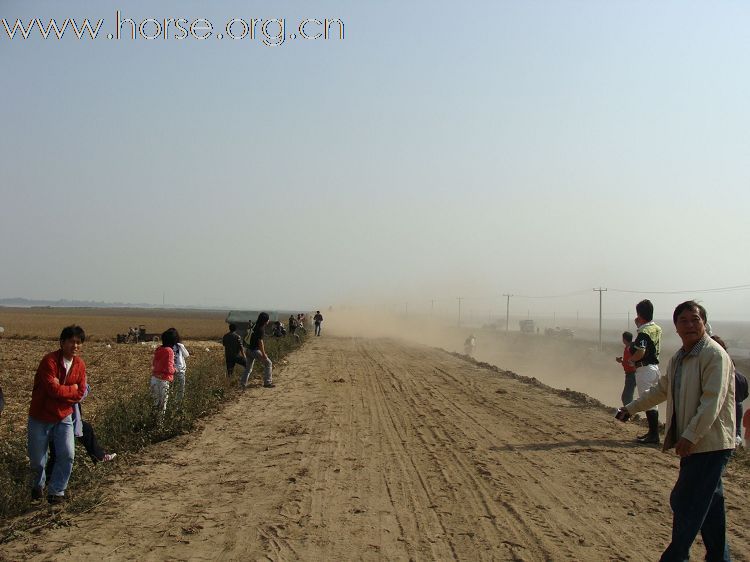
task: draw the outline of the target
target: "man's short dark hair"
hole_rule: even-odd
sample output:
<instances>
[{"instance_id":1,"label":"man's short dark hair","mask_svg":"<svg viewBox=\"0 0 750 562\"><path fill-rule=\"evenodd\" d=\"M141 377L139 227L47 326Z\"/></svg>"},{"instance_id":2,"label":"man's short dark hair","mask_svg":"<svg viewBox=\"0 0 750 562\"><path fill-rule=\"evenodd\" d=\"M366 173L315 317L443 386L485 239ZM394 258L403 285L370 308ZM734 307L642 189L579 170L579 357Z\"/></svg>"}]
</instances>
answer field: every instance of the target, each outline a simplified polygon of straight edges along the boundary
<instances>
[{"instance_id":1,"label":"man's short dark hair","mask_svg":"<svg viewBox=\"0 0 750 562\"><path fill-rule=\"evenodd\" d=\"M654 309L653 305L649 299L645 299L636 304L636 311L639 317L649 322L653 320L653 313Z\"/></svg>"},{"instance_id":2,"label":"man's short dark hair","mask_svg":"<svg viewBox=\"0 0 750 562\"><path fill-rule=\"evenodd\" d=\"M85 341L85 332L81 326L77 325L71 325L64 328L61 332L59 340L61 342L68 340L75 337L79 338L82 343Z\"/></svg>"},{"instance_id":3,"label":"man's short dark hair","mask_svg":"<svg viewBox=\"0 0 750 562\"><path fill-rule=\"evenodd\" d=\"M632 342L633 340L633 334L630 332L629 331L625 331L624 333L623 331L622 337L625 341Z\"/></svg>"},{"instance_id":4,"label":"man's short dark hair","mask_svg":"<svg viewBox=\"0 0 750 562\"><path fill-rule=\"evenodd\" d=\"M673 323L677 324L677 319L684 311L689 310L697 311L705 324L707 321L707 314L705 308L701 305L695 301L691 300L682 303L677 306L674 311L673 316Z\"/></svg>"},{"instance_id":5,"label":"man's short dark hair","mask_svg":"<svg viewBox=\"0 0 750 562\"><path fill-rule=\"evenodd\" d=\"M229 330L230 332L234 332L237 328L237 326L235 324L231 323L229 325Z\"/></svg>"}]
</instances>

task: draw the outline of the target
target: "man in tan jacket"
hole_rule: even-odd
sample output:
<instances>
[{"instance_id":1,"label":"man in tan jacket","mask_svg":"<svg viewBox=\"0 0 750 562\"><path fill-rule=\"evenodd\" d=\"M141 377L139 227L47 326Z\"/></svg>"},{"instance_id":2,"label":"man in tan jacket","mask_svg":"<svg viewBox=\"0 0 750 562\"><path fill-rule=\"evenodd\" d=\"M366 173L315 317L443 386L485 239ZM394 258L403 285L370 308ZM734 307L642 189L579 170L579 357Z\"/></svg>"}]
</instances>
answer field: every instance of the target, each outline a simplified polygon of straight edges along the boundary
<instances>
[{"instance_id":1,"label":"man in tan jacket","mask_svg":"<svg viewBox=\"0 0 750 562\"><path fill-rule=\"evenodd\" d=\"M729 549L726 537L726 526L722 474L735 446L734 433L735 428L734 379L732 362L727 353L706 332L707 315L705 309L695 301L686 301L676 307L672 318L683 345L671 359L665 372L654 385L639 398L618 411L617 418L625 422L634 414L667 400L667 427L663 448L664 452L673 447L677 455L681 457L679 475L670 497L673 514L672 541L661 557L662 562L688 562L690 548L699 531L707 550L706 561L730 561Z\"/></svg>"}]
</instances>

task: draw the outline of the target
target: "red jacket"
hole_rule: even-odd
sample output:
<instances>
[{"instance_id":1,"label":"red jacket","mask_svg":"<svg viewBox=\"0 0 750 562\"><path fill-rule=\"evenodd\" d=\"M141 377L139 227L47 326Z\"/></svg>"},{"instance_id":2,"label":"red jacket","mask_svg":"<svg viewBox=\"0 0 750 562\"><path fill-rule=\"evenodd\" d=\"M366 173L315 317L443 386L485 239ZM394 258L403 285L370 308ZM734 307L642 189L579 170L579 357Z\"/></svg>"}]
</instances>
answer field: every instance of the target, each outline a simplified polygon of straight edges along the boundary
<instances>
[{"instance_id":1,"label":"red jacket","mask_svg":"<svg viewBox=\"0 0 750 562\"><path fill-rule=\"evenodd\" d=\"M159 379L172 382L174 378L175 369L174 362L174 352L172 348L163 346L159 346L156 350L154 354L152 366L152 375Z\"/></svg>"},{"instance_id":2,"label":"red jacket","mask_svg":"<svg viewBox=\"0 0 750 562\"><path fill-rule=\"evenodd\" d=\"M58 350L44 356L39 365L34 380L29 416L39 421L50 423L57 423L73 412L72 405L82 400L86 387L86 369L84 361L78 357L74 357L68 374L66 374L62 359L62 351ZM77 390L72 386L78 384Z\"/></svg>"},{"instance_id":3,"label":"red jacket","mask_svg":"<svg viewBox=\"0 0 750 562\"><path fill-rule=\"evenodd\" d=\"M629 345L626 345L624 348L622 360L622 365L625 373L627 374L631 373L635 373L636 369L635 365L629 364L632 356Z\"/></svg>"}]
</instances>

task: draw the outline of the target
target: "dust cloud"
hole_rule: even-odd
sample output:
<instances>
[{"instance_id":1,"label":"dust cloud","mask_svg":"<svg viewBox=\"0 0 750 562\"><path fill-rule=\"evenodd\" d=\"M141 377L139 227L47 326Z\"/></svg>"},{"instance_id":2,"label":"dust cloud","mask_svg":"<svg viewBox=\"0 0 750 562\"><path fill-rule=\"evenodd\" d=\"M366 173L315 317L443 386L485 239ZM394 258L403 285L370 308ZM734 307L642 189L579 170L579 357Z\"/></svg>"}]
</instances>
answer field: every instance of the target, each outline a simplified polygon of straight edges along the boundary
<instances>
[{"instance_id":1,"label":"dust cloud","mask_svg":"<svg viewBox=\"0 0 750 562\"><path fill-rule=\"evenodd\" d=\"M589 395L608 405L619 406L624 376L622 368L614 359L622 353L622 344L607 343L600 353L597 342L580 339L562 339L542 334L528 334L491 327L461 327L427 316L399 316L375 310L338 310L328 312L323 329L333 335L369 338L395 338L411 343L439 348L452 352L463 353L464 340L473 333L478 341L474 355L476 359L525 376L534 377L550 386L561 389L569 388Z\"/></svg>"}]
</instances>

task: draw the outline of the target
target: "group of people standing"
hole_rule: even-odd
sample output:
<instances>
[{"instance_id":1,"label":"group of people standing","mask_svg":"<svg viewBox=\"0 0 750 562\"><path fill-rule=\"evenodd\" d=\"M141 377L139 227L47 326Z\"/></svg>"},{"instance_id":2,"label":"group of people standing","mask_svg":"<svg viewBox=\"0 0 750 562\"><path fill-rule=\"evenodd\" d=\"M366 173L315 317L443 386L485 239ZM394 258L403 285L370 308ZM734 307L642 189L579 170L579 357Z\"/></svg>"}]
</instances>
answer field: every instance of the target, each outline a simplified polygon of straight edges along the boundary
<instances>
[{"instance_id":1,"label":"group of people standing","mask_svg":"<svg viewBox=\"0 0 750 562\"><path fill-rule=\"evenodd\" d=\"M646 411L649 432L637 438L640 443L649 444L659 443L658 405L666 400L666 429L662 451L674 448L680 459L679 475L670 497L673 519L671 542L660 558L662 562L687 561L692 544L700 531L706 550L706 560L729 562L730 556L726 533L726 522L722 475L736 445L737 428L735 366L723 346L711 336L705 307L694 301L683 302L674 309L672 320L683 345L670 359L664 373L659 368L662 329L653 322L653 303L644 299L636 307L638 335L623 334L624 354L619 359L625 371L625 387L622 395L623 407L617 410L616 419L626 421L639 412ZM640 398L633 400L634 386L638 388Z\"/></svg>"},{"instance_id":2,"label":"group of people standing","mask_svg":"<svg viewBox=\"0 0 750 562\"><path fill-rule=\"evenodd\" d=\"M250 376L256 360L263 365L263 388L274 388L273 377L273 364L266 351L264 339L270 320L269 313L261 312L254 323L250 323L250 326L244 338L237 333L237 325L233 323L228 324L229 331L222 337L222 344L224 348L227 377L231 378L237 365L244 368L239 380L240 388L244 390L248 387ZM296 330L305 330L305 314L299 314L295 317L292 313L289 318L288 327L288 332L292 337L297 337ZM323 317L318 310L313 318L316 336L320 336ZM279 329L281 322L275 322L272 334L277 337L283 337L287 332Z\"/></svg>"},{"instance_id":3,"label":"group of people standing","mask_svg":"<svg viewBox=\"0 0 750 562\"><path fill-rule=\"evenodd\" d=\"M42 499L46 485L48 502L52 504L62 503L72 471L75 454L75 440L80 441L94 463L112 461L117 455L102 448L98 442L93 427L83 419L81 403L91 390L87 381L86 366L79 354L86 337L83 328L73 325L64 328L60 334L58 350L44 356L36 372L29 411L27 434L27 448L32 474L31 497L35 500ZM154 406L161 419L166 410L171 385L176 379L177 385L176 399L181 402L184 397L188 353L176 328L170 328L161 334L162 345L155 350L152 362L150 386Z\"/></svg>"},{"instance_id":4,"label":"group of people standing","mask_svg":"<svg viewBox=\"0 0 750 562\"><path fill-rule=\"evenodd\" d=\"M235 366L239 364L244 367L239 383L241 389L246 390L255 361L260 361L263 366L263 388L275 388L272 377L273 365L271 360L266 353L264 339L265 331L270 319L268 313L262 311L258 316L256 321L251 327L244 340L236 331L237 327L234 323L229 323L229 332L223 336L222 342L225 352L225 360L228 378L232 377Z\"/></svg>"},{"instance_id":5,"label":"group of people standing","mask_svg":"<svg viewBox=\"0 0 750 562\"><path fill-rule=\"evenodd\" d=\"M187 360L191 355L182 343L179 333L175 328L170 328L161 334L162 345L155 350L152 362L152 371L150 381L150 388L153 399L154 406L161 415L165 413L172 383L176 381L176 401L181 402L184 397L186 380Z\"/></svg>"}]
</instances>

